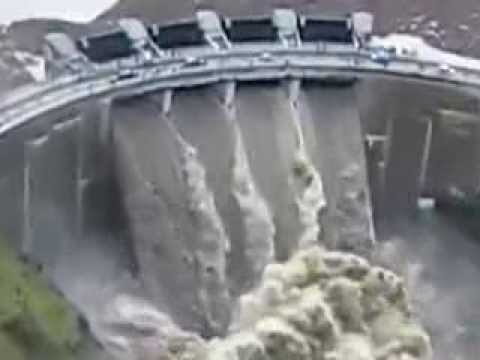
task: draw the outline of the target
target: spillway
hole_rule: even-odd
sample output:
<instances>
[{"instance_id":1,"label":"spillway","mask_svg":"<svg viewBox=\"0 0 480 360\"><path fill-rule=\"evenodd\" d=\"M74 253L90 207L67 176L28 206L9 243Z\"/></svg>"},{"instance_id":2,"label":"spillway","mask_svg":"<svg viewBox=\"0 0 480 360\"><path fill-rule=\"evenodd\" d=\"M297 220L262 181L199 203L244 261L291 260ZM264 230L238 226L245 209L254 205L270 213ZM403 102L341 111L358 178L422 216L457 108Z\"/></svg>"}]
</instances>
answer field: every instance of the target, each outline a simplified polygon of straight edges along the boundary
<instances>
[{"instance_id":1,"label":"spillway","mask_svg":"<svg viewBox=\"0 0 480 360\"><path fill-rule=\"evenodd\" d=\"M184 327L204 333L217 333L228 324L229 305L221 305L250 288L270 261L284 259L299 249L321 243L336 247L333 229L342 229L335 237L348 239L350 247L360 252L373 242L372 220L365 166L360 118L355 106L354 85L307 87L302 89L299 82L255 84L214 86L163 93L144 98L121 100L112 104L113 136L117 173L129 225L132 231L141 278L152 295ZM343 149L345 143L349 146L346 150L332 153L332 149Z\"/></svg>"},{"instance_id":2,"label":"spillway","mask_svg":"<svg viewBox=\"0 0 480 360\"><path fill-rule=\"evenodd\" d=\"M195 261L202 234L189 209L191 194L185 186L185 165L182 161L182 146L190 148L204 172L204 190L211 194L216 217L231 245L225 256L225 282L216 282L231 299L232 305L241 294L253 288L259 272L271 259L282 261L302 247L302 240L315 241L329 248L349 250L370 257L377 237L383 240L395 236L409 239L399 252L417 261L411 244L414 237L422 240L431 221L440 221L436 214L412 220L419 197L442 193L447 190L446 183L435 175L440 164L438 142L445 141L445 132L434 131L441 122L437 117L439 108L454 108L472 112L475 97L445 88L406 82L371 79L351 82L301 82L295 81L217 84L116 101L112 106L116 175L136 250L139 276L160 310L169 314L183 329L195 331L207 337L223 333L230 320L232 308L218 315L222 325L214 327L195 289L201 287ZM445 327L434 320L439 311L455 311L442 303L425 311L425 320L438 328L438 349L447 346L465 352L462 343L452 343ZM447 232L430 230L431 234L421 251L425 254L433 239L443 249ZM444 279L436 278L432 285L437 293L447 293L449 286ZM452 173L452 182L457 183L461 173ZM398 256L387 255L392 264L398 262ZM179 146L175 133L180 134L184 145ZM456 268L449 266L448 271L456 274ZM458 297L454 304L465 303ZM426 300L420 295L419 304ZM215 309L222 310L219 302Z\"/></svg>"},{"instance_id":3,"label":"spillway","mask_svg":"<svg viewBox=\"0 0 480 360\"><path fill-rule=\"evenodd\" d=\"M100 340L108 338L113 328L96 323L109 299L127 292L148 299L158 311L171 317L168 323L209 338L227 333L240 297L260 285L262 271L273 262L287 260L300 249L316 245L352 252L376 261L375 244L393 238L422 238L431 225L435 230L438 213L419 210L419 201L426 197L442 201L469 199L475 194L478 175L477 131L477 94L452 87L419 81L366 76L342 79L302 80L288 77L280 80L225 81L92 99L61 107L3 135L0 141L2 215L0 229L8 241L27 259L40 267L93 324ZM448 249L446 235L459 239L458 246L465 244L477 251L476 234L429 230L440 249ZM469 284L459 281L461 273L476 274L476 262L471 270L450 266L447 271L463 290ZM431 277L437 292L445 295L452 289L443 282L446 277ZM426 246L416 247L410 239L406 251L413 260L416 248L427 254ZM435 326L446 327L433 321L440 307L424 311ZM468 251L444 251L460 262ZM464 301L450 305L442 303L452 315ZM470 292L468 306L476 304L477 294ZM130 310L129 300L116 304ZM464 311L461 319L468 318L472 311ZM450 341L442 329L440 339Z\"/></svg>"},{"instance_id":4,"label":"spillway","mask_svg":"<svg viewBox=\"0 0 480 360\"><path fill-rule=\"evenodd\" d=\"M108 31L74 40L63 34L48 34L44 46L48 81L23 88L0 99L0 236L18 255L18 260L37 272L73 305L82 334L92 334L102 349L116 360L185 359L203 360L350 359L432 359L432 346L437 360L476 359L480 342L478 333L480 294L473 285L480 275L479 246L479 112L480 62L437 50L420 40L403 35L373 36L371 14L358 13L336 18L298 14L287 9L276 9L271 17L227 18L202 8L193 19L167 24L144 24L132 18L111 23ZM0 349L5 339L4 305L0 295ZM11 285L8 296L14 300L20 291Z\"/></svg>"},{"instance_id":5,"label":"spillway","mask_svg":"<svg viewBox=\"0 0 480 360\"><path fill-rule=\"evenodd\" d=\"M359 252L368 252L374 241L372 211L370 199L370 191L367 178L362 126L361 121L355 86L338 86L332 89L312 86L307 88L304 95L305 112L309 118L313 120L313 131L317 138L316 161L324 179L326 199L328 205L326 215L326 237L333 242L331 246L335 248L353 250Z\"/></svg>"}]
</instances>

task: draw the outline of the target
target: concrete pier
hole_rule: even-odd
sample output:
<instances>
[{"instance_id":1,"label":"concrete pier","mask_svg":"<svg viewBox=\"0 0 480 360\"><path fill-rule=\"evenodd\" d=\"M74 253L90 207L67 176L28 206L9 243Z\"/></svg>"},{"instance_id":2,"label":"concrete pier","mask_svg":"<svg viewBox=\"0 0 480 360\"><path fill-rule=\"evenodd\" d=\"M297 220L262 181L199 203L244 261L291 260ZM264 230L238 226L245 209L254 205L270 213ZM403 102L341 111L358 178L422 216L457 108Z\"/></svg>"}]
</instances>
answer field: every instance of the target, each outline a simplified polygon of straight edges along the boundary
<instances>
[{"instance_id":1,"label":"concrete pier","mask_svg":"<svg viewBox=\"0 0 480 360\"><path fill-rule=\"evenodd\" d=\"M356 99L356 90L354 84L346 85L331 85L317 86L310 84L303 89L303 100L306 106L304 115L312 119L316 136L316 160L324 181L325 192L327 197L327 212L325 216L325 235L333 247L365 252L372 246L375 238L374 233L370 193L367 177L366 161L362 129Z\"/></svg>"}]
</instances>

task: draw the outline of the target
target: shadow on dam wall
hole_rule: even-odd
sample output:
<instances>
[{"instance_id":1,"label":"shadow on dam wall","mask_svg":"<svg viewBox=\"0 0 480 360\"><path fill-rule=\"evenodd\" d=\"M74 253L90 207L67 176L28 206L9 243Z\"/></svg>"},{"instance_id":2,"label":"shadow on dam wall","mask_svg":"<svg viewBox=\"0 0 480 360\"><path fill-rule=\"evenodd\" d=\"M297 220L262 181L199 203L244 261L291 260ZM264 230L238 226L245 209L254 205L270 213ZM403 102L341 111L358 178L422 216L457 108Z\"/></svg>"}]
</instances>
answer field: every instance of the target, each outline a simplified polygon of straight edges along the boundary
<instances>
[{"instance_id":1,"label":"shadow on dam wall","mask_svg":"<svg viewBox=\"0 0 480 360\"><path fill-rule=\"evenodd\" d=\"M169 91L124 99L101 99L52 112L0 138L0 195L2 212L0 230L18 251L41 263L55 279L59 266L63 272L60 287L68 294L68 282L79 272L91 267L103 271L91 262L107 260L116 268L137 274L148 294L183 327L209 335L221 332L226 327L233 300L252 283L254 277L249 271L250 235L256 231L261 235L270 221L273 226L274 257L281 261L298 248L303 224L299 216L297 174L303 170L295 166L300 145L304 147L308 162L320 175L327 207L317 213L321 229L318 238L330 247L366 252L375 236L380 240L397 236L423 236L421 231L405 234L405 218L419 226L417 200L423 196L445 199L457 194L468 198L478 190L479 158L478 100L473 94L456 88L411 81L366 78L352 83L339 84L312 82L264 82L214 85ZM267 208L243 208L233 190L235 164L240 138L248 164L241 175L255 190L244 189L259 205L263 200ZM263 216L252 223L245 222L245 215ZM432 237L446 240L432 228ZM314 178L307 176L303 185L310 185ZM76 265L66 266L66 259L74 259ZM103 253L102 257L90 258L92 252ZM466 234L462 241L474 244Z\"/></svg>"},{"instance_id":2,"label":"shadow on dam wall","mask_svg":"<svg viewBox=\"0 0 480 360\"><path fill-rule=\"evenodd\" d=\"M47 114L27 125L2 136L0 140L2 172L0 183L0 193L2 212L0 229L2 238L6 239L17 251L35 263L40 263L51 275L63 257L71 256L81 249L104 244L89 244L90 239L98 237L100 233L105 238L127 239L115 224L122 222L118 194L115 190L115 179L112 175L107 103L100 101L97 103L79 104ZM128 246L126 242L116 241L117 254L125 253L123 245Z\"/></svg>"}]
</instances>

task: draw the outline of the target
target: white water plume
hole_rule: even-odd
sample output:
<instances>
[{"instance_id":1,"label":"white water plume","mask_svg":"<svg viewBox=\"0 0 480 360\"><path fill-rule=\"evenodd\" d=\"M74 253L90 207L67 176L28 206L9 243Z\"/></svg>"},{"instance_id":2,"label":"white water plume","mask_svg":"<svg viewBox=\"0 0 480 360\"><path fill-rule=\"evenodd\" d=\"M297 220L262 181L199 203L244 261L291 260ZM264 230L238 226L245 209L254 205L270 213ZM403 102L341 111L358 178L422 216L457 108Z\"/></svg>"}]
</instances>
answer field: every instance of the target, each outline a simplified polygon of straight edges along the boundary
<instances>
[{"instance_id":1,"label":"white water plume","mask_svg":"<svg viewBox=\"0 0 480 360\"><path fill-rule=\"evenodd\" d=\"M225 230L223 223L216 206L213 193L208 186L206 176L206 169L199 159L197 149L186 141L169 118L164 118L167 124L175 138L179 148L182 176L188 201L188 209L192 218L195 231L198 231L192 245L197 274L198 285L196 289L200 312L205 317L206 327L214 332L221 332L228 318L230 303L230 297L228 289L228 281L226 277L227 256L231 249L230 240Z\"/></svg>"},{"instance_id":2,"label":"white water plume","mask_svg":"<svg viewBox=\"0 0 480 360\"><path fill-rule=\"evenodd\" d=\"M309 156L306 147L302 127L295 107L292 111L292 121L296 133L297 141L293 162L293 174L292 179L295 191L295 200L298 212L300 223L302 227L298 243L299 250L318 244L321 233L321 229L319 221L319 214L326 205L326 201L320 174L316 169Z\"/></svg>"},{"instance_id":3,"label":"white water plume","mask_svg":"<svg viewBox=\"0 0 480 360\"><path fill-rule=\"evenodd\" d=\"M115 360L157 360L169 352L174 342L181 343L183 347L187 347L190 342L200 342L199 336L182 330L176 325L168 315L160 311L152 304L142 298L124 293L117 293L112 296L104 306L102 313L98 315L93 327L94 332L100 342L109 353L113 355Z\"/></svg>"},{"instance_id":4,"label":"white water plume","mask_svg":"<svg viewBox=\"0 0 480 360\"><path fill-rule=\"evenodd\" d=\"M253 282L259 281L261 275L265 267L275 259L275 248L274 244L275 230L271 212L265 199L257 188L249 163L242 135L237 123L232 120L232 124L235 135L235 144L234 161L232 169L232 191L238 205L242 214L245 238L244 243L245 260L246 262L245 267L251 274L250 280ZM247 284L249 288L255 284Z\"/></svg>"},{"instance_id":5,"label":"white water plume","mask_svg":"<svg viewBox=\"0 0 480 360\"><path fill-rule=\"evenodd\" d=\"M117 332L108 339L119 348L130 350L130 357L119 359L138 360L166 359L171 360L309 360L316 359L337 360L341 359L358 360L432 360L432 350L429 336L410 313L410 305L402 280L390 271L370 264L367 260L352 254L327 251L317 246L298 252L286 264L271 264L265 270L259 287L241 298L234 323L229 334L222 339L204 340L193 334L182 331L166 316L142 300L122 295L114 299L105 318L105 325Z\"/></svg>"}]
</instances>

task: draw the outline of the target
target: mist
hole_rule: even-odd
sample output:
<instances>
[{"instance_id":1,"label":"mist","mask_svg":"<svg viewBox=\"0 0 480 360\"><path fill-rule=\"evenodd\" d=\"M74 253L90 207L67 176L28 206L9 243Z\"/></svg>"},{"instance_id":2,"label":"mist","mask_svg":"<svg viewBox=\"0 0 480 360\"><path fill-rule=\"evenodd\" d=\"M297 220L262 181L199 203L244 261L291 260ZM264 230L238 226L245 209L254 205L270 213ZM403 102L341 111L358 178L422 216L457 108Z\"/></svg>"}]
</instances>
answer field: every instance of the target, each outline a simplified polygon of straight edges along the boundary
<instances>
[{"instance_id":1,"label":"mist","mask_svg":"<svg viewBox=\"0 0 480 360\"><path fill-rule=\"evenodd\" d=\"M480 321L480 290L477 285L480 278L480 261L477 256L480 245L464 228L444 214L431 209L421 211L416 219L405 219L397 221L392 227L393 231L389 234L381 235L376 254L377 261L397 271L404 276L416 313L423 321L431 335L434 349L435 360L466 359L477 359L480 341L479 325Z\"/></svg>"}]
</instances>

